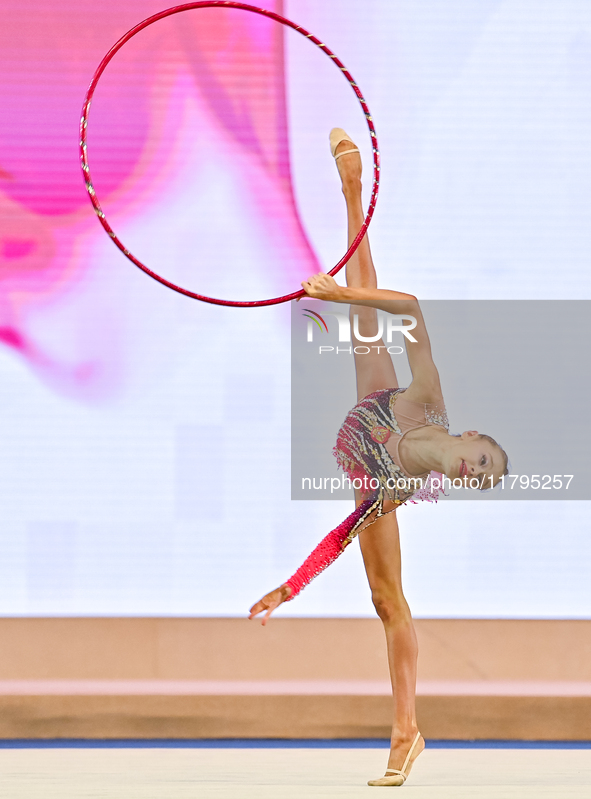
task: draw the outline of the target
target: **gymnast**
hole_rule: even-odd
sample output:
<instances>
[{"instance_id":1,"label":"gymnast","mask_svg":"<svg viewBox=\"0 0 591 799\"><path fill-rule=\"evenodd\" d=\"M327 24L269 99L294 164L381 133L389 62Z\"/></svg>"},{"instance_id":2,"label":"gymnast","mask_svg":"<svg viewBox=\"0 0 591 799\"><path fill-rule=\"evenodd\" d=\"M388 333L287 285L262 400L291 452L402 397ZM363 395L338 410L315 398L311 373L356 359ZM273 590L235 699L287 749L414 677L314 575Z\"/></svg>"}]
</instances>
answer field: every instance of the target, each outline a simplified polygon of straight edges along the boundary
<instances>
[{"instance_id":1,"label":"gymnast","mask_svg":"<svg viewBox=\"0 0 591 799\"><path fill-rule=\"evenodd\" d=\"M335 452L338 461L355 485L370 485L366 492L356 489L356 510L321 542L299 570L287 581L251 607L250 619L264 612L263 625L278 606L291 599L338 556L357 534L375 608L384 626L394 704L394 716L388 765L385 776L367 783L374 786L398 786L404 783L416 758L424 748L424 741L417 727L415 700L418 647L411 614L402 590L399 533L396 509L410 499L437 499L437 478L444 474L468 487L482 489L493 487L507 471L507 455L493 439L474 430L455 436L450 434L438 371L433 361L428 335L416 296L378 288L367 234L345 268L347 287L340 287L329 274L317 274L301 284L308 297L350 305L351 320L358 313L358 335L367 338L378 333L377 310L414 317L418 323L411 333L416 341L405 340L412 379L408 388L399 388L392 359L384 348L371 347L369 354L355 354L358 404L348 414L338 434ZM337 162L347 209L348 238L351 243L363 224L361 185L362 166L359 151L345 132L337 128L330 133L331 151ZM353 333L353 344L364 345ZM362 353L368 348L359 346Z\"/></svg>"}]
</instances>

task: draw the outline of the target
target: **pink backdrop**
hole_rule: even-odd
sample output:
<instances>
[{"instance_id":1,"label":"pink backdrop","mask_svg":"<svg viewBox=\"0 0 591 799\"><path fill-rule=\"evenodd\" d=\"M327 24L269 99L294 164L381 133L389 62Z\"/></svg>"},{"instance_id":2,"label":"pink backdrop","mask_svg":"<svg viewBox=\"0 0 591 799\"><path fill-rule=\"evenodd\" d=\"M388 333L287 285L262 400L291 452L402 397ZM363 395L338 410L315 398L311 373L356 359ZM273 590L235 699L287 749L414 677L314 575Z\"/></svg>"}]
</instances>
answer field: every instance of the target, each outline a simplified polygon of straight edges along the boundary
<instances>
[{"instance_id":1,"label":"pink backdrop","mask_svg":"<svg viewBox=\"0 0 591 799\"><path fill-rule=\"evenodd\" d=\"M239 11L208 9L171 17L142 32L118 54L99 85L90 118L89 151L94 180L103 206L117 231L128 222L139 224L138 245L141 251L149 211L165 201L174 206L171 190L180 202L192 176L198 195L201 184L221 181L230 172L239 209L227 207L227 225L219 233L232 236L238 221L247 224L254 240L243 242L244 249L260 249L261 238L266 239L264 256L257 255L257 287L271 295L297 288L302 277L320 269L302 228L292 192L286 111L283 27L260 16ZM134 23L163 7L156 2L126 5L110 0L65 2L30 8L29 4L4 3L0 42L0 103L7 109L0 132L0 342L17 351L53 388L88 400L110 395L121 379L122 320L117 318L116 302L101 311L101 331L73 310L72 293L84 291L101 262L88 256L104 234L98 227L84 191L78 166L77 127L83 93L104 52ZM198 291L233 290L226 284L211 284L211 273L224 269L231 278L234 269L222 255L217 264L209 246L205 268L188 272L173 253L163 268ZM197 252L211 222L198 208L190 224L191 246ZM68 346L58 345L65 316L72 316ZM198 106L197 123L185 112L191 101ZM282 0L273 0L264 7L282 13ZM211 140L221 143L221 152L212 152ZM211 213L221 215L214 197ZM110 292L116 294L120 287L115 281Z\"/></svg>"}]
</instances>

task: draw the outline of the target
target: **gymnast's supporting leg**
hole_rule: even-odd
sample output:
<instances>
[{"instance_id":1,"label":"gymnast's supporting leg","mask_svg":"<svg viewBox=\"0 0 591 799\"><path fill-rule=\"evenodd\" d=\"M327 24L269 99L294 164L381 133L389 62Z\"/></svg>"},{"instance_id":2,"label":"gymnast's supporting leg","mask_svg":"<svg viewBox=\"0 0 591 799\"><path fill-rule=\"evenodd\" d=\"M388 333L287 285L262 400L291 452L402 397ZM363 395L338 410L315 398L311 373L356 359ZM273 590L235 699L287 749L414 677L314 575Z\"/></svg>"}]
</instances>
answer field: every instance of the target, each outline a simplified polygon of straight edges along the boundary
<instances>
[{"instance_id":1,"label":"gymnast's supporting leg","mask_svg":"<svg viewBox=\"0 0 591 799\"><path fill-rule=\"evenodd\" d=\"M396 513L392 512L379 519L360 534L359 538L366 571L375 608L384 625L394 704L394 719L388 768L400 769L417 733L415 703L418 645L410 611L402 590L399 533ZM376 390L398 386L393 362L384 349L355 357L358 393L359 399ZM358 154L349 154L337 160L347 207L349 244L357 234L364 219L361 195L361 163ZM377 279L367 236L347 265L347 283L352 286L377 287ZM370 308L355 306L350 313L359 313L359 333L367 337L377 332L376 311ZM413 760L424 748L422 737L413 752ZM351 148L350 142L341 142L336 152ZM381 340L374 344L384 344Z\"/></svg>"},{"instance_id":2,"label":"gymnast's supporting leg","mask_svg":"<svg viewBox=\"0 0 591 799\"><path fill-rule=\"evenodd\" d=\"M382 517L360 533L359 538L374 605L384 626L393 696L394 715L388 768L400 769L417 733L415 701L418 646L410 610L403 593L401 579L401 562L397 513L393 512ZM412 753L416 758L425 746L422 737Z\"/></svg>"}]
</instances>

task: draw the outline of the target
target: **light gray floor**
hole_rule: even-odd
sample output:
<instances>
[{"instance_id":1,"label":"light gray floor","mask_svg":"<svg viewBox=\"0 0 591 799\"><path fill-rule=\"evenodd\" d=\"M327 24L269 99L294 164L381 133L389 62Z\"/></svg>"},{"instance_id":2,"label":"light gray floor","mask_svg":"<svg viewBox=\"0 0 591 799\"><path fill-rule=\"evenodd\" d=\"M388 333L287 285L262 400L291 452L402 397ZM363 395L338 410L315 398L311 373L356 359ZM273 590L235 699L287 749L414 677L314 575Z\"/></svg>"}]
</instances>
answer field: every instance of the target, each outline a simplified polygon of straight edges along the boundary
<instances>
[{"instance_id":1,"label":"light gray floor","mask_svg":"<svg viewBox=\"0 0 591 799\"><path fill-rule=\"evenodd\" d=\"M311 799L315 797L369 797L381 789L366 787L365 780L383 773L386 753L383 749L0 749L0 795L9 799L82 799L86 797L113 799L221 799ZM430 749L421 756L403 790L407 799L478 799L482 797L500 798L591 797L591 750L455 749Z\"/></svg>"}]
</instances>

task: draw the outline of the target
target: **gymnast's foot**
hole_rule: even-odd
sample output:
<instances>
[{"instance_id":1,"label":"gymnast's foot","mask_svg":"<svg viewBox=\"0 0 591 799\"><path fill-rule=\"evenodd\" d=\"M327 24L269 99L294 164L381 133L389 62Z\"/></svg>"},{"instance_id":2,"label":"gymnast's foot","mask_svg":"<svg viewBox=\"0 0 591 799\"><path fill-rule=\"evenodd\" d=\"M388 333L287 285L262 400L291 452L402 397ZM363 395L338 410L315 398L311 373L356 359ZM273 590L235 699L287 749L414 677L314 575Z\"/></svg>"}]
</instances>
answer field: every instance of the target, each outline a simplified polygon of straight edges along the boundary
<instances>
[{"instance_id":1,"label":"gymnast's foot","mask_svg":"<svg viewBox=\"0 0 591 799\"><path fill-rule=\"evenodd\" d=\"M340 129L334 129L331 133L331 139L333 139L335 133L339 130L340 135L345 137L335 147L333 152L341 179L344 192L350 188L359 188L361 184L362 166L361 157L356 145L350 140L345 132ZM338 157L341 153L345 154Z\"/></svg>"},{"instance_id":2,"label":"gymnast's foot","mask_svg":"<svg viewBox=\"0 0 591 799\"><path fill-rule=\"evenodd\" d=\"M384 777L369 781L367 785L374 786L398 786L403 784L408 776L415 760L424 749L425 745L423 737L415 730L411 735L398 738L392 740L388 766Z\"/></svg>"}]
</instances>

